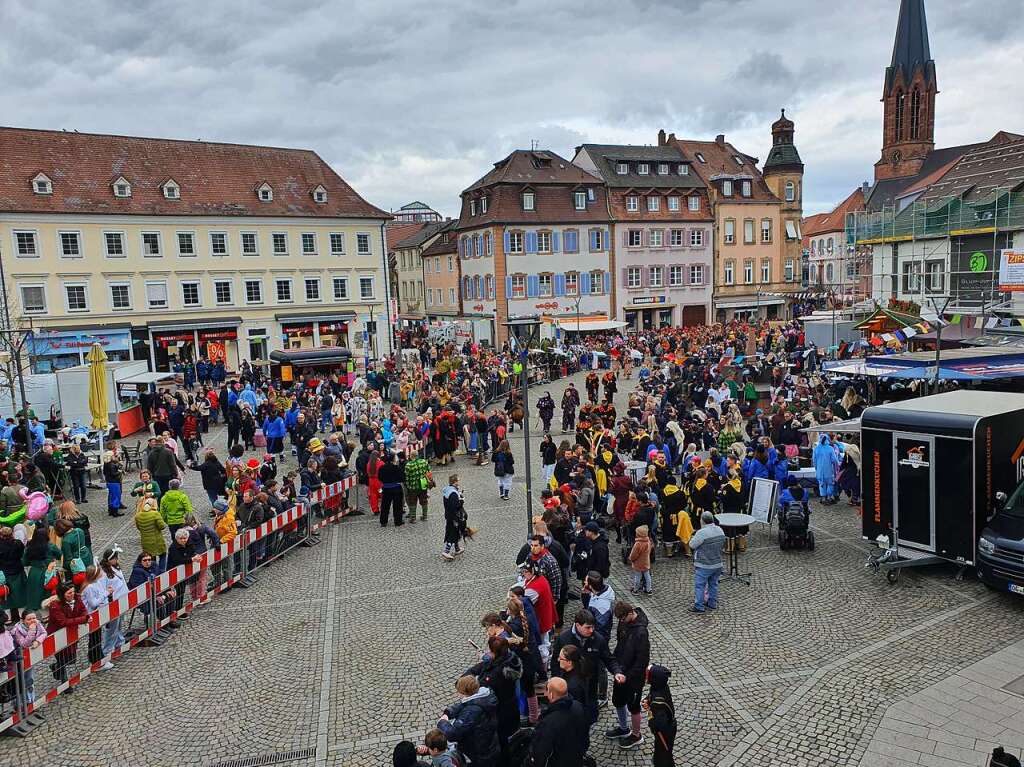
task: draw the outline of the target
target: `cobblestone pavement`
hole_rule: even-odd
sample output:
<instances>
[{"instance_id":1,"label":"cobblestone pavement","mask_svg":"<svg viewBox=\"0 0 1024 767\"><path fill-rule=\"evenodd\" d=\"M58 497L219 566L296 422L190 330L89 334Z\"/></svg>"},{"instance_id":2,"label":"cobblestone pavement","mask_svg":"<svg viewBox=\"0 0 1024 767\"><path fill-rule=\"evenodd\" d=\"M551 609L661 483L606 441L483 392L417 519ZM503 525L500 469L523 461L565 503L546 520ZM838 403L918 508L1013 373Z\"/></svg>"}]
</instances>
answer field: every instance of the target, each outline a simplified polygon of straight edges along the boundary
<instances>
[{"instance_id":1,"label":"cobblestone pavement","mask_svg":"<svg viewBox=\"0 0 1024 767\"><path fill-rule=\"evenodd\" d=\"M444 524L439 491L433 491L428 522L382 530L372 517L353 517L325 531L321 546L297 550L259 573L256 587L231 591L201 609L162 648L138 649L45 709L49 722L26 739L0 739L0 764L16 766L215 765L280 753L283 764L349 767L388 766L392 745L403 737L418 738L453 696L454 678L475 660L468 639L479 640L478 617L501 604L526 524L523 439L514 433L518 475L509 502L499 500L491 469L458 459L472 524L481 532L457 562L445 563L439 555ZM680 726L676 747L678 764L732 766L885 765L907 721L906 707L952 683L957 674L1023 638L1024 601L990 593L972 579L959 582L943 569L907 573L895 587L863 568L866 550L855 511L842 505L815 509L812 522L819 536L816 551L781 551L764 531L754 531L743 565L754 574L752 585L724 583L720 609L712 614L691 616L692 568L688 560L659 558L654 567L654 595L641 600L651 619L653 659L670 667ZM131 518L107 518L103 491L93 491L90 504L95 550L116 539L133 558L139 546ZM601 765L649 765L650 747L624 754L601 736L614 714L604 709L592 750ZM202 513L209 509L196 472L189 472L185 487ZM940 748L922 746L912 764L945 765ZM948 696L949 721L977 700ZM612 582L618 593L628 595L626 570L616 562ZM216 426L206 440L224 453L224 433ZM1003 735L1021 719L1007 703ZM563 383L549 387L557 402Z\"/></svg>"}]
</instances>

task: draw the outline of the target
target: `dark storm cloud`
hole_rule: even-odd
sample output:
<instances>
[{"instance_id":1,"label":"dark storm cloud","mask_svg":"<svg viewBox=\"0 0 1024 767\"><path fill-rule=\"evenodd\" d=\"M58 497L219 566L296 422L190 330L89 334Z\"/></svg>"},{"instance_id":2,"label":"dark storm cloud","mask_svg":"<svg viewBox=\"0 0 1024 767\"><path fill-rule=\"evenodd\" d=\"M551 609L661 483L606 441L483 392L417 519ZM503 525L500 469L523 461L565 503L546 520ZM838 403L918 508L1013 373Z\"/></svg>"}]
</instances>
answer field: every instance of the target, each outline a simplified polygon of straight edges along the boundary
<instances>
[{"instance_id":1,"label":"dark storm cloud","mask_svg":"<svg viewBox=\"0 0 1024 767\"><path fill-rule=\"evenodd\" d=\"M628 0L616 3L575 0L515 0L494 5L465 0L432 3L352 1L205 2L0 0L0 80L4 88L2 124L309 147L319 152L367 198L386 208L422 198L448 214L457 212L457 194L509 151L535 141L567 156L582 142L654 143L659 128L699 139L723 133L743 151L764 158L770 145L769 126L782 106L797 123L797 142L807 168L806 204L811 211L831 206L870 175L879 146L881 76L891 54L898 4L893 0L838 3L807 0ZM940 145L976 140L1001 129L1024 129L1016 75L1023 52L1020 0L928 0L928 18L941 87L937 128Z\"/></svg>"}]
</instances>

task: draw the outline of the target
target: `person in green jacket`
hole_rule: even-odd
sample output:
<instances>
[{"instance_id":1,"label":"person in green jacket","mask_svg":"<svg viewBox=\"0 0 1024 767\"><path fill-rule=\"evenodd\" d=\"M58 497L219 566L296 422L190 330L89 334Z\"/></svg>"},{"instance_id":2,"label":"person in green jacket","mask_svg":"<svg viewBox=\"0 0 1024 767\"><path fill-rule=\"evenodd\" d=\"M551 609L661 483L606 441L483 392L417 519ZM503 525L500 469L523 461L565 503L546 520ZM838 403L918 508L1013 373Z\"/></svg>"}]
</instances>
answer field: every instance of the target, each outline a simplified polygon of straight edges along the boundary
<instances>
[{"instance_id":1,"label":"person in green jacket","mask_svg":"<svg viewBox=\"0 0 1024 767\"><path fill-rule=\"evenodd\" d=\"M156 558L160 573L166 568L167 551L167 543L162 531L168 527L160 513L155 498L147 497L140 502L134 518L135 524L140 534L140 545L142 552Z\"/></svg>"},{"instance_id":2,"label":"person in green jacket","mask_svg":"<svg viewBox=\"0 0 1024 767\"><path fill-rule=\"evenodd\" d=\"M41 609L42 601L53 594L44 588L47 569L51 563L59 562L61 558L61 549L49 541L48 529L40 524L35 530L26 547L23 557L23 564L28 567L25 607L25 611L37 611Z\"/></svg>"},{"instance_id":3,"label":"person in green jacket","mask_svg":"<svg viewBox=\"0 0 1024 767\"><path fill-rule=\"evenodd\" d=\"M160 513L169 530L172 541L177 530L184 525L185 517L193 513L193 508L190 500L186 493L180 490L180 480L172 479L169 483L169 489L160 500Z\"/></svg>"},{"instance_id":4,"label":"person in green jacket","mask_svg":"<svg viewBox=\"0 0 1024 767\"><path fill-rule=\"evenodd\" d=\"M130 494L133 497L141 499L147 495L150 495L159 500L161 496L160 486L153 480L149 471L145 469L140 472L140 480L134 484Z\"/></svg>"},{"instance_id":5,"label":"person in green jacket","mask_svg":"<svg viewBox=\"0 0 1024 767\"><path fill-rule=\"evenodd\" d=\"M58 519L55 524L55 529L61 540L61 553L66 579L70 583L72 576L71 564L73 559L80 557L86 568L94 564L93 554L87 544L85 532L81 529L74 526L72 522L66 519Z\"/></svg>"}]
</instances>

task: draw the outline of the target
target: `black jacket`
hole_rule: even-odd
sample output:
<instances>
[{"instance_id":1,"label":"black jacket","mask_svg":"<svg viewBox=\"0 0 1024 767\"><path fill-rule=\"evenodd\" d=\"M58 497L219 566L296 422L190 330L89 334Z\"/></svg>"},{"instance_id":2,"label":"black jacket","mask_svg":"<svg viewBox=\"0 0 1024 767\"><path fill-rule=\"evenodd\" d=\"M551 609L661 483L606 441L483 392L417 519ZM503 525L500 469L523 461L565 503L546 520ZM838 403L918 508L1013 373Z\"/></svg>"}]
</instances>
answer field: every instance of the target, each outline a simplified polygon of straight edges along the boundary
<instances>
[{"instance_id":1,"label":"black jacket","mask_svg":"<svg viewBox=\"0 0 1024 767\"><path fill-rule=\"evenodd\" d=\"M481 685L489 688L497 697L497 730L507 737L519 728L519 711L516 691L518 679L522 676L523 666L520 657L510 649L502 659L489 658L468 669L466 673L477 677Z\"/></svg>"},{"instance_id":2,"label":"black jacket","mask_svg":"<svg viewBox=\"0 0 1024 767\"><path fill-rule=\"evenodd\" d=\"M226 481L226 471L223 465L217 459L208 459L192 467L201 474L204 490L222 495L224 494Z\"/></svg>"},{"instance_id":3,"label":"black jacket","mask_svg":"<svg viewBox=\"0 0 1024 767\"><path fill-rule=\"evenodd\" d=\"M177 540L172 541L168 549L167 558L167 568L170 569L191 562L193 557L198 553L190 538L188 543L184 546L179 545Z\"/></svg>"},{"instance_id":4,"label":"black jacket","mask_svg":"<svg viewBox=\"0 0 1024 767\"><path fill-rule=\"evenodd\" d=\"M602 531L599 535L599 537L591 542L590 549L588 566L589 570L593 570L601 574L603 578L607 579L610 574L610 558L608 540L606 534Z\"/></svg>"},{"instance_id":5,"label":"black jacket","mask_svg":"<svg viewBox=\"0 0 1024 767\"><path fill-rule=\"evenodd\" d=\"M602 666L610 673L614 675L620 672L620 665L615 656L611 653L607 640L596 630L590 637L584 638L575 634L575 625L558 634L551 646L550 675L555 676L561 676L561 670L558 661L559 651L566 646L576 646L584 659L589 672L588 681L588 688L591 694L596 698L597 686Z\"/></svg>"},{"instance_id":6,"label":"black jacket","mask_svg":"<svg viewBox=\"0 0 1024 767\"><path fill-rule=\"evenodd\" d=\"M76 455L73 451L69 451L65 456L65 463L71 474L83 474L87 470L88 458L85 453L80 452Z\"/></svg>"},{"instance_id":7,"label":"black jacket","mask_svg":"<svg viewBox=\"0 0 1024 767\"><path fill-rule=\"evenodd\" d=\"M499 749L497 734L497 716L498 700L494 693L489 691L485 695L461 701L448 707L445 712L450 719L438 721L438 727L446 736L450 742L456 742L460 751L468 757L472 763L491 764L497 757Z\"/></svg>"},{"instance_id":8,"label":"black jacket","mask_svg":"<svg viewBox=\"0 0 1024 767\"><path fill-rule=\"evenodd\" d=\"M614 656L623 673L627 678L627 683L642 686L646 677L647 668L650 662L650 643L648 629L648 619L642 608L636 607L636 618L630 622L619 621L617 628L617 640Z\"/></svg>"},{"instance_id":9,"label":"black jacket","mask_svg":"<svg viewBox=\"0 0 1024 767\"><path fill-rule=\"evenodd\" d=\"M541 716L531 740L528 765L532 767L581 767L583 760L589 741L589 729L586 716L580 703L568 695L551 704Z\"/></svg>"}]
</instances>

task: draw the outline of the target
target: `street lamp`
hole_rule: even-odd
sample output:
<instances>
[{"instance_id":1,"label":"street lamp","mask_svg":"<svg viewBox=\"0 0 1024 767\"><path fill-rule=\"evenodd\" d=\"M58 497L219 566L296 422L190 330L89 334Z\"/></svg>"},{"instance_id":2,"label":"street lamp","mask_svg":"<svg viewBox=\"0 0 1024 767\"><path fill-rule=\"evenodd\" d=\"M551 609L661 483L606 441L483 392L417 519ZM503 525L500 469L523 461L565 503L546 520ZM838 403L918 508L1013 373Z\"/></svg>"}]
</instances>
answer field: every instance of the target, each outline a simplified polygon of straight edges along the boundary
<instances>
[{"instance_id":1,"label":"street lamp","mask_svg":"<svg viewBox=\"0 0 1024 767\"><path fill-rule=\"evenodd\" d=\"M520 384L522 389L524 416L523 424L526 479L526 511L527 535L532 534L532 477L530 435L530 412L528 396L529 352L530 345L538 340L539 336L540 321L538 316L534 316L511 319L503 323L507 327L514 354L514 365L519 364L521 368Z\"/></svg>"}]
</instances>

